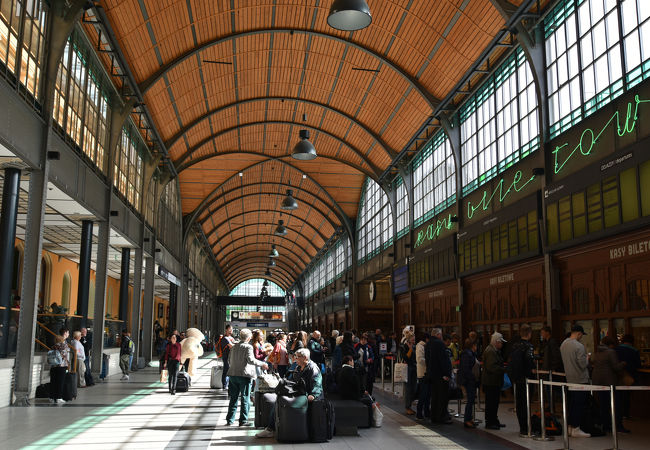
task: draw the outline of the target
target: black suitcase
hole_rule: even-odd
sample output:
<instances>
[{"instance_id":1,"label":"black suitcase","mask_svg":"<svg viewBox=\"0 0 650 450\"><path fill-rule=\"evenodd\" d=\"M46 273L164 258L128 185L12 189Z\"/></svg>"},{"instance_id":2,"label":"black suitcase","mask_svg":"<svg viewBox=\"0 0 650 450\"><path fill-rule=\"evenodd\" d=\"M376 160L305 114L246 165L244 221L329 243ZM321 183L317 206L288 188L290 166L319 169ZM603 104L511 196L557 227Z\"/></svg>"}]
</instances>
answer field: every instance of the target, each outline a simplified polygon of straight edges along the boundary
<instances>
[{"instance_id":1,"label":"black suitcase","mask_svg":"<svg viewBox=\"0 0 650 450\"><path fill-rule=\"evenodd\" d=\"M75 372L69 372L65 374L65 380L63 388L62 397L66 402L77 398L77 380L78 374Z\"/></svg>"},{"instance_id":2,"label":"black suitcase","mask_svg":"<svg viewBox=\"0 0 650 450\"><path fill-rule=\"evenodd\" d=\"M35 398L48 398L49 396L50 389L50 385L51 384L47 383L46 384L42 384L36 387Z\"/></svg>"},{"instance_id":3,"label":"black suitcase","mask_svg":"<svg viewBox=\"0 0 650 450\"><path fill-rule=\"evenodd\" d=\"M255 422L254 424L256 428L265 428L269 425L270 413L277 400L277 395L274 393L266 393L257 391L254 398L255 410Z\"/></svg>"},{"instance_id":4,"label":"black suitcase","mask_svg":"<svg viewBox=\"0 0 650 450\"><path fill-rule=\"evenodd\" d=\"M277 396L275 439L280 442L307 442L309 439L308 414L308 401L306 395L299 395L294 397L282 396Z\"/></svg>"},{"instance_id":5,"label":"black suitcase","mask_svg":"<svg viewBox=\"0 0 650 450\"><path fill-rule=\"evenodd\" d=\"M335 419L335 415L333 407L328 399L323 399L321 400L315 400L309 404L309 421L310 441L318 443L323 443L332 439L334 433Z\"/></svg>"},{"instance_id":6,"label":"black suitcase","mask_svg":"<svg viewBox=\"0 0 650 450\"><path fill-rule=\"evenodd\" d=\"M190 379L189 375L185 372L181 371L177 373L176 391L179 392L187 392L190 384Z\"/></svg>"}]
</instances>

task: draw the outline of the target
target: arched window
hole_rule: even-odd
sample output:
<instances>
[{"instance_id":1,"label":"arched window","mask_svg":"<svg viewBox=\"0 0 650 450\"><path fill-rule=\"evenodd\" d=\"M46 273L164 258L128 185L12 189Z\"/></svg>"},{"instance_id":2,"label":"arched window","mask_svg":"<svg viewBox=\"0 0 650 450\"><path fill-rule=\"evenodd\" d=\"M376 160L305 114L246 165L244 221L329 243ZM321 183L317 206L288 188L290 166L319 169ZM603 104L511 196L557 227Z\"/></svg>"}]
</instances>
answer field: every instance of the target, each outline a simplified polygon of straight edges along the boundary
<instances>
[{"instance_id":1,"label":"arched window","mask_svg":"<svg viewBox=\"0 0 650 450\"><path fill-rule=\"evenodd\" d=\"M106 315L110 315L110 317L113 317L113 289L112 287L108 287L107 291L105 316Z\"/></svg>"},{"instance_id":2,"label":"arched window","mask_svg":"<svg viewBox=\"0 0 650 450\"><path fill-rule=\"evenodd\" d=\"M400 238L409 232L410 228L410 217L409 196L407 192L406 187L401 176L398 176L393 183L393 187L396 191L397 227L397 238Z\"/></svg>"},{"instance_id":3,"label":"arched window","mask_svg":"<svg viewBox=\"0 0 650 450\"><path fill-rule=\"evenodd\" d=\"M39 300L38 305L43 309L49 302L50 292L51 270L51 261L49 256L44 256L41 260L40 276L39 289Z\"/></svg>"},{"instance_id":4,"label":"arched window","mask_svg":"<svg viewBox=\"0 0 650 450\"><path fill-rule=\"evenodd\" d=\"M66 272L63 277L62 287L61 302L61 306L67 309L71 308L70 307L70 303L71 281L71 276L69 272ZM65 311L68 313L70 311Z\"/></svg>"},{"instance_id":5,"label":"arched window","mask_svg":"<svg viewBox=\"0 0 650 450\"><path fill-rule=\"evenodd\" d=\"M361 198L358 215L357 228L358 254L358 264L362 264L393 243L393 219L391 207L388 197L378 184L374 180L367 178L363 188Z\"/></svg>"},{"instance_id":6,"label":"arched window","mask_svg":"<svg viewBox=\"0 0 650 450\"><path fill-rule=\"evenodd\" d=\"M267 280L261 279L250 279L239 284L230 292L230 296L259 296L263 286L263 283ZM269 296L274 297L284 297L285 291L272 281L268 281L267 291Z\"/></svg>"}]
</instances>

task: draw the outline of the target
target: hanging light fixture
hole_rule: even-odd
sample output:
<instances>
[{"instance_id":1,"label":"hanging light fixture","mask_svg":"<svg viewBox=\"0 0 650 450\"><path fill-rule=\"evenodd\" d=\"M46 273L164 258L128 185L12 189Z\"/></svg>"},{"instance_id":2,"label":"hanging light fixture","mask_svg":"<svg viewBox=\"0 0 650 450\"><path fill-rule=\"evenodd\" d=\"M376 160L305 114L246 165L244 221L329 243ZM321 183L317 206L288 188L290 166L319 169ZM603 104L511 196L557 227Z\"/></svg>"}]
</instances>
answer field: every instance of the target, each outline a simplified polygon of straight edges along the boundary
<instances>
[{"instance_id":1,"label":"hanging light fixture","mask_svg":"<svg viewBox=\"0 0 650 450\"><path fill-rule=\"evenodd\" d=\"M355 31L368 27L372 21L372 17L369 6L365 0L334 0L327 19L329 26L338 30L347 31Z\"/></svg>"},{"instance_id":2,"label":"hanging light fixture","mask_svg":"<svg viewBox=\"0 0 650 450\"><path fill-rule=\"evenodd\" d=\"M298 208L298 205L292 194L293 192L290 188L289 190L288 188L286 197L283 200L281 204L281 209L286 210L294 210Z\"/></svg>"},{"instance_id":3,"label":"hanging light fixture","mask_svg":"<svg viewBox=\"0 0 650 450\"><path fill-rule=\"evenodd\" d=\"M309 140L310 135L308 130L302 129L304 130L300 130L299 135L301 140L296 144L293 150L292 157L298 160L314 160L317 156L316 150L313 144Z\"/></svg>"},{"instance_id":4,"label":"hanging light fixture","mask_svg":"<svg viewBox=\"0 0 650 450\"><path fill-rule=\"evenodd\" d=\"M287 230L285 226L284 228L284 222L283 220L279 220L278 226L276 228L274 234L277 236L284 236L287 234Z\"/></svg>"},{"instance_id":5,"label":"hanging light fixture","mask_svg":"<svg viewBox=\"0 0 650 450\"><path fill-rule=\"evenodd\" d=\"M276 264L274 259L270 258L268 263L268 267L275 267L276 265Z\"/></svg>"},{"instance_id":6,"label":"hanging light fixture","mask_svg":"<svg viewBox=\"0 0 650 450\"><path fill-rule=\"evenodd\" d=\"M275 245L272 245L272 249L268 255L269 258L275 258L279 256L279 254L277 250Z\"/></svg>"},{"instance_id":7,"label":"hanging light fixture","mask_svg":"<svg viewBox=\"0 0 650 450\"><path fill-rule=\"evenodd\" d=\"M265 276L270 277L271 277L271 273L269 268L268 267L265 273Z\"/></svg>"},{"instance_id":8,"label":"hanging light fixture","mask_svg":"<svg viewBox=\"0 0 650 450\"><path fill-rule=\"evenodd\" d=\"M265 279L263 283L263 287L268 287L269 285L269 284L268 280Z\"/></svg>"}]
</instances>

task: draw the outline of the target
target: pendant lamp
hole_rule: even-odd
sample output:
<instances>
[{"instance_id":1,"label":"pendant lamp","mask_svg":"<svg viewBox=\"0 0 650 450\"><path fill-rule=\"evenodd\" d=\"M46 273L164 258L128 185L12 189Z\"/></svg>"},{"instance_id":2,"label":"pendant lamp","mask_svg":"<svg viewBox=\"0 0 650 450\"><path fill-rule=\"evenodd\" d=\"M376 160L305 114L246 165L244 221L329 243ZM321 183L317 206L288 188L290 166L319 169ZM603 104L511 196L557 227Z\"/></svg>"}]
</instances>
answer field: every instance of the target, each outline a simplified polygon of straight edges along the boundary
<instances>
[{"instance_id":1,"label":"pendant lamp","mask_svg":"<svg viewBox=\"0 0 650 450\"><path fill-rule=\"evenodd\" d=\"M329 26L338 30L347 31L355 31L368 27L372 21L372 17L369 6L365 0L334 0L327 20Z\"/></svg>"},{"instance_id":2,"label":"pendant lamp","mask_svg":"<svg viewBox=\"0 0 650 450\"><path fill-rule=\"evenodd\" d=\"M288 188L286 197L283 200L281 204L281 209L286 210L294 210L298 208L298 205L292 194L292 190Z\"/></svg>"},{"instance_id":3,"label":"pendant lamp","mask_svg":"<svg viewBox=\"0 0 650 450\"><path fill-rule=\"evenodd\" d=\"M283 225L284 221L283 220L279 220L278 226L276 228L274 234L277 236L284 236L287 234L287 230L285 226Z\"/></svg>"},{"instance_id":4,"label":"pendant lamp","mask_svg":"<svg viewBox=\"0 0 650 450\"><path fill-rule=\"evenodd\" d=\"M272 245L272 249L269 254L269 258L275 258L279 256L279 254L277 250L275 245Z\"/></svg>"},{"instance_id":5,"label":"pendant lamp","mask_svg":"<svg viewBox=\"0 0 650 450\"><path fill-rule=\"evenodd\" d=\"M292 158L299 160L314 160L317 156L316 150L313 144L309 140L310 135L308 130L302 130L299 131L300 140L295 146L292 153Z\"/></svg>"}]
</instances>

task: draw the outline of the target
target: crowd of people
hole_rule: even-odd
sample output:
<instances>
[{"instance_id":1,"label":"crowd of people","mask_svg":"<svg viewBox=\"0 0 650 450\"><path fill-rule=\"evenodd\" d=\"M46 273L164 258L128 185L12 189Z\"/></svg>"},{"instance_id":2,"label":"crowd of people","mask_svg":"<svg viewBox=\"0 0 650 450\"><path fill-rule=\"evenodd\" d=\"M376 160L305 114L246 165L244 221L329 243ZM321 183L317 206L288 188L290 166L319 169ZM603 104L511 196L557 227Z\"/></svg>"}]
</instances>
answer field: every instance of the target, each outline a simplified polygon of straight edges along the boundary
<instances>
[{"instance_id":1,"label":"crowd of people","mask_svg":"<svg viewBox=\"0 0 650 450\"><path fill-rule=\"evenodd\" d=\"M92 347L92 341L87 329L83 328L72 333L72 338L70 338L70 330L64 326L59 329L58 334L54 336L54 342L48 354L48 359L53 362L50 367L49 399L50 403L66 403L64 396L64 389L66 381L66 375L71 372L77 376L68 381L76 384L76 388L84 388L95 384L90 371L90 355Z\"/></svg>"}]
</instances>

